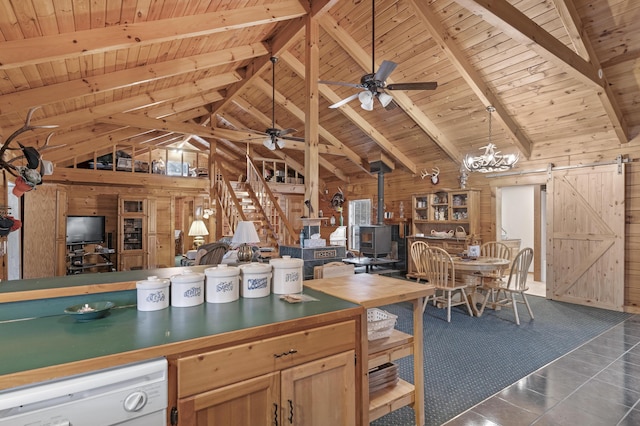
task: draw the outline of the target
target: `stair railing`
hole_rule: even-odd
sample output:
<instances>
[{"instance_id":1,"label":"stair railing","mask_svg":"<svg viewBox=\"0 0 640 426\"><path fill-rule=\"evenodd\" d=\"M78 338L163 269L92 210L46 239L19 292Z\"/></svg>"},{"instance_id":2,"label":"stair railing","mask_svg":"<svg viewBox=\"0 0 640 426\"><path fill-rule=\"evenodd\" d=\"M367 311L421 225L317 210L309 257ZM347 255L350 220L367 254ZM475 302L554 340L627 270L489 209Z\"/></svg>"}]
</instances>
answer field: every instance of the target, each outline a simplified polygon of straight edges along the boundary
<instances>
[{"instance_id":1,"label":"stair railing","mask_svg":"<svg viewBox=\"0 0 640 426\"><path fill-rule=\"evenodd\" d=\"M224 216L228 221L233 232L236 230L238 221L243 221L247 220L240 203L231 184L231 180L227 172L219 161L215 161L217 171L215 174L215 190L218 204L222 210Z\"/></svg>"},{"instance_id":2,"label":"stair railing","mask_svg":"<svg viewBox=\"0 0 640 426\"><path fill-rule=\"evenodd\" d=\"M264 213L267 226L275 239L277 240L279 245L292 245L297 239L297 235L293 227L287 218L285 213L280 206L277 200L261 173L247 155L248 173L247 182L255 195Z\"/></svg>"}]
</instances>

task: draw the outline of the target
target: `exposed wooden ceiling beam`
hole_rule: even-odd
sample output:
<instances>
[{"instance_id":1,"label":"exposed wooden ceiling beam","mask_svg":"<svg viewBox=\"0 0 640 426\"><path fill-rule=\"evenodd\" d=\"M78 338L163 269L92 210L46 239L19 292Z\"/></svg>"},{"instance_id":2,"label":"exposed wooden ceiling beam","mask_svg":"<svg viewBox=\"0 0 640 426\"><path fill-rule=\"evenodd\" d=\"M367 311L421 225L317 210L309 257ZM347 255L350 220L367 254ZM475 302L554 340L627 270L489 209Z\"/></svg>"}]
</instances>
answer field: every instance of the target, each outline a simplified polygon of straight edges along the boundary
<instances>
[{"instance_id":1,"label":"exposed wooden ceiling beam","mask_svg":"<svg viewBox=\"0 0 640 426\"><path fill-rule=\"evenodd\" d=\"M628 127L625 119L618 105L613 92L601 69L598 64L588 62L539 26L516 8L505 1L498 2L494 0L453 0L458 4L467 9L518 42L529 47L542 57L548 60L576 79L595 89L615 131L621 143L629 143ZM596 58L590 54L592 62Z\"/></svg>"},{"instance_id":2,"label":"exposed wooden ceiling beam","mask_svg":"<svg viewBox=\"0 0 640 426\"><path fill-rule=\"evenodd\" d=\"M457 148L417 106L413 102L408 96L400 91L394 91L393 96L394 100L413 121L437 144L441 147L450 158L453 161L457 164L461 164L462 158L462 154ZM325 31L365 70L369 69L372 59L370 54L364 51L352 37L329 15L325 15L320 19L320 23ZM403 154L398 158L399 150L390 144L383 143L371 134L373 140L377 142L379 146L398 159L401 163L415 174L417 173L417 167ZM325 90L329 90L326 86L321 93L325 95ZM387 82L392 83L391 78L387 78ZM389 144L394 150L394 152L390 151ZM333 103L340 101L339 97L338 100L332 100ZM344 112L345 110L342 106L340 109ZM378 62L375 67L379 67Z\"/></svg>"},{"instance_id":3,"label":"exposed wooden ceiling beam","mask_svg":"<svg viewBox=\"0 0 640 426\"><path fill-rule=\"evenodd\" d=\"M135 96L116 101L79 110L64 114L49 117L45 119L34 121L34 125L51 124L56 124L62 129L70 127L79 126L91 123L98 118L122 112L133 111L138 110L168 102L186 97L209 92L232 82L238 81L241 77L237 73L232 72L171 87L153 92Z\"/></svg>"},{"instance_id":4,"label":"exposed wooden ceiling beam","mask_svg":"<svg viewBox=\"0 0 640 426\"><path fill-rule=\"evenodd\" d=\"M572 43L575 52L586 61L590 61L590 55L585 45L584 40L588 40L584 32L584 28L578 15L572 0L552 0L558 12L563 25Z\"/></svg>"},{"instance_id":5,"label":"exposed wooden ceiling beam","mask_svg":"<svg viewBox=\"0 0 640 426\"><path fill-rule=\"evenodd\" d=\"M496 120L503 128L508 136L512 138L516 146L527 159L531 156L532 143L510 116L507 110L481 76L469 62L453 38L444 28L426 3L415 0L408 0L416 14L422 21L428 29L431 35L466 82L486 107L491 106L495 108Z\"/></svg>"},{"instance_id":6,"label":"exposed wooden ceiling beam","mask_svg":"<svg viewBox=\"0 0 640 426\"><path fill-rule=\"evenodd\" d=\"M35 105L45 105L58 101L63 98L68 99L95 94L149 82L178 75L197 71L224 64L248 59L269 53L264 43L255 43L250 45L226 49L220 51L147 65L95 76L88 76L78 79L12 93L0 96L0 115L27 109Z\"/></svg>"},{"instance_id":7,"label":"exposed wooden ceiling beam","mask_svg":"<svg viewBox=\"0 0 640 426\"><path fill-rule=\"evenodd\" d=\"M3 47L0 53L0 70L93 54L138 46L143 46L218 33L234 29L239 29L293 19L307 14L305 8L296 0L289 0L282 2L234 9L145 22L136 22L68 33L63 33L45 37L35 37L3 42Z\"/></svg>"}]
</instances>

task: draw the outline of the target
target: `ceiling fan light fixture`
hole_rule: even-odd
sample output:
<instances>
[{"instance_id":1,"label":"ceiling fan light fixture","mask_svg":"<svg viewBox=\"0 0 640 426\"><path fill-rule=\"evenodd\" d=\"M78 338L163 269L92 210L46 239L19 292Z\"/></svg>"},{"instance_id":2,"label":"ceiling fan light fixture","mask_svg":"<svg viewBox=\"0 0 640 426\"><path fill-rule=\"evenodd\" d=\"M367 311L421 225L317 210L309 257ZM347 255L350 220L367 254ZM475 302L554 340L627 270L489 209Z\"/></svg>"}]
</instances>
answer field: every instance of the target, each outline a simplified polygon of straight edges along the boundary
<instances>
[{"instance_id":1,"label":"ceiling fan light fixture","mask_svg":"<svg viewBox=\"0 0 640 426\"><path fill-rule=\"evenodd\" d=\"M280 138L279 137L276 141L277 146L281 149L283 149L285 146L285 140Z\"/></svg>"},{"instance_id":2,"label":"ceiling fan light fixture","mask_svg":"<svg viewBox=\"0 0 640 426\"><path fill-rule=\"evenodd\" d=\"M393 97L386 93L382 92L378 94L378 98L383 107L387 107L393 99Z\"/></svg>"},{"instance_id":3,"label":"ceiling fan light fixture","mask_svg":"<svg viewBox=\"0 0 640 426\"><path fill-rule=\"evenodd\" d=\"M276 146L275 144L270 137L268 138L267 138L263 141L263 145L270 150L275 150Z\"/></svg>"},{"instance_id":4,"label":"ceiling fan light fixture","mask_svg":"<svg viewBox=\"0 0 640 426\"><path fill-rule=\"evenodd\" d=\"M362 91L358 96L359 101L360 99L361 104L361 108L368 111L372 111L373 109L373 95L370 91L366 90L367 91Z\"/></svg>"}]
</instances>

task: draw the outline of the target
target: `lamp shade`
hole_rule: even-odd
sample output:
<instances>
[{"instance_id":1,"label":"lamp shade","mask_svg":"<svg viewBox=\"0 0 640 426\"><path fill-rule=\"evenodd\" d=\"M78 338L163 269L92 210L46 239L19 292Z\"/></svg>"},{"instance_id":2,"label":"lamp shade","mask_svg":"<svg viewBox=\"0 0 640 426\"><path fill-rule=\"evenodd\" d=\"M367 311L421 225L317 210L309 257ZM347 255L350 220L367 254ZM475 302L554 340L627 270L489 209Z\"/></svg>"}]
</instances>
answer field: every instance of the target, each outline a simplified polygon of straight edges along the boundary
<instances>
[{"instance_id":1,"label":"lamp shade","mask_svg":"<svg viewBox=\"0 0 640 426\"><path fill-rule=\"evenodd\" d=\"M393 98L389 94L382 92L378 94L378 98L383 107L385 107L386 108L392 100Z\"/></svg>"},{"instance_id":2,"label":"lamp shade","mask_svg":"<svg viewBox=\"0 0 640 426\"><path fill-rule=\"evenodd\" d=\"M194 220L191 225L188 232L188 236L204 236L209 235L208 231L205 224L202 220Z\"/></svg>"},{"instance_id":3,"label":"lamp shade","mask_svg":"<svg viewBox=\"0 0 640 426\"><path fill-rule=\"evenodd\" d=\"M257 243L261 241L258 235L253 222L249 221L240 221L237 225L236 229L232 238L232 244L236 244Z\"/></svg>"},{"instance_id":4,"label":"lamp shade","mask_svg":"<svg viewBox=\"0 0 640 426\"><path fill-rule=\"evenodd\" d=\"M358 96L358 97L361 103L361 108L368 111L372 111L373 109L373 95L369 90L361 92Z\"/></svg>"}]
</instances>

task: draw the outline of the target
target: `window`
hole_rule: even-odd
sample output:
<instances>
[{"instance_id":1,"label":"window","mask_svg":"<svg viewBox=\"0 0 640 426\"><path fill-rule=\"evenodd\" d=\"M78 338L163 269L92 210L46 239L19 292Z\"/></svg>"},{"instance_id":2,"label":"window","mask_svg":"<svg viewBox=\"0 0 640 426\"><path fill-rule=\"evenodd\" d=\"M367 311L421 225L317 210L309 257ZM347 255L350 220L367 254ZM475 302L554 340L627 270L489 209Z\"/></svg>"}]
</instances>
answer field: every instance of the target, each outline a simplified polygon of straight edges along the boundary
<instances>
[{"instance_id":1,"label":"window","mask_svg":"<svg viewBox=\"0 0 640 426\"><path fill-rule=\"evenodd\" d=\"M350 237L349 238L349 249L359 251L360 247L359 235L360 225L371 225L371 199L363 199L361 200L357 200L349 201L349 214L348 221Z\"/></svg>"}]
</instances>

